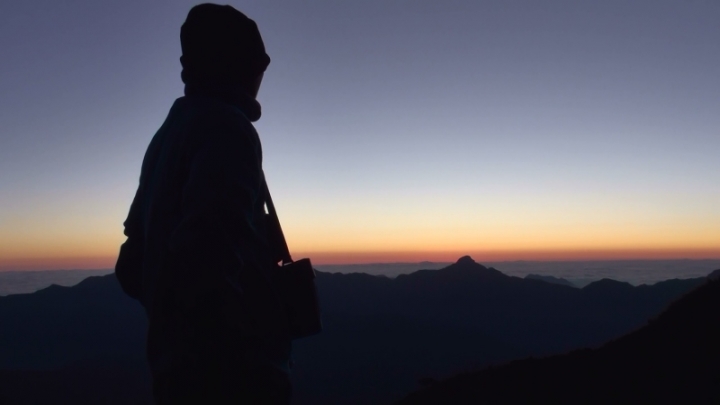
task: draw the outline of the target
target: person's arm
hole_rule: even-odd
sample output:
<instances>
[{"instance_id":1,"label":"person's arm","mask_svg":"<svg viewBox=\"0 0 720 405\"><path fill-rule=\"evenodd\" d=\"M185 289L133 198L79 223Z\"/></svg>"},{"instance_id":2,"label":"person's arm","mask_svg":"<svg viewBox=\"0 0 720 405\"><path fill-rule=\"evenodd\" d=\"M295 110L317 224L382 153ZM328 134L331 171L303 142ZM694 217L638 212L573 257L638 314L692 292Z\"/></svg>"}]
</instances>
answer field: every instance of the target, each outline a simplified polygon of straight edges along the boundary
<instances>
[{"instance_id":1,"label":"person's arm","mask_svg":"<svg viewBox=\"0 0 720 405\"><path fill-rule=\"evenodd\" d=\"M140 300L142 292L142 267L144 255L144 244L142 236L142 231L139 225L138 211L140 188L138 188L130 209L128 216L124 224L124 233L128 238L121 246L115 268L115 274L121 287L126 294L135 299Z\"/></svg>"}]
</instances>

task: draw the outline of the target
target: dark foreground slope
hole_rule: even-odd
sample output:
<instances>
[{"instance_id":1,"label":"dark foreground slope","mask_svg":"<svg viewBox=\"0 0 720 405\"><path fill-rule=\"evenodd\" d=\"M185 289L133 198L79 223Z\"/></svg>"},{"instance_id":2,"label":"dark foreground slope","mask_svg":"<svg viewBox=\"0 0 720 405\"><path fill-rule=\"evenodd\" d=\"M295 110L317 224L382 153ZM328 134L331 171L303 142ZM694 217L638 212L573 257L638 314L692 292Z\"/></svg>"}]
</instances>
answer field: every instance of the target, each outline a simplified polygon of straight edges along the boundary
<instances>
[{"instance_id":1,"label":"dark foreground slope","mask_svg":"<svg viewBox=\"0 0 720 405\"><path fill-rule=\"evenodd\" d=\"M34 293L0 297L0 405L80 404L127 405L151 404L150 376L144 356L146 320L142 307L123 293L114 275L99 277L91 277L72 287L52 286Z\"/></svg>"},{"instance_id":2,"label":"dark foreground slope","mask_svg":"<svg viewBox=\"0 0 720 405\"><path fill-rule=\"evenodd\" d=\"M397 400L417 388L418 378L443 378L524 357L558 353L582 347L597 346L639 327L682 294L703 283L703 279L669 281L650 286L635 286L606 279L581 289L512 277L465 258L442 270L420 271L393 279L362 274L318 274L317 282L324 315L325 330L321 335L295 342L294 405L313 404L381 404ZM75 287L51 287L33 294L0 297L0 397L7 403L65 403L116 404L143 403L149 400L150 386L144 360L145 317L139 304L123 295L113 275L89 278Z\"/></svg>"},{"instance_id":3,"label":"dark foreground slope","mask_svg":"<svg viewBox=\"0 0 720 405\"><path fill-rule=\"evenodd\" d=\"M641 329L595 350L583 350L539 360L531 359L513 362L508 365L458 376L419 391L400 401L398 405L464 404L720 404L720 280L709 282L671 305L664 313Z\"/></svg>"}]
</instances>

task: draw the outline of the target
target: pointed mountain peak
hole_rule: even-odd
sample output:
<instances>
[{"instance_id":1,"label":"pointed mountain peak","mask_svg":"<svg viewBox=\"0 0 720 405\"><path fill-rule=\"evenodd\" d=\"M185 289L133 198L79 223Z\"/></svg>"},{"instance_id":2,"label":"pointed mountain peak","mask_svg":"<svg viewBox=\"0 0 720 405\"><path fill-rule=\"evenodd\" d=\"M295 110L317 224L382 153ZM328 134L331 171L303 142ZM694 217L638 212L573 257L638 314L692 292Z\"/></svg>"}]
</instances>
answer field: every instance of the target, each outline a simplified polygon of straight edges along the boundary
<instances>
[{"instance_id":1,"label":"pointed mountain peak","mask_svg":"<svg viewBox=\"0 0 720 405\"><path fill-rule=\"evenodd\" d=\"M470 256L463 256L454 263L448 266L438 270L419 270L410 274L398 276L395 280L434 280L432 281L442 280L445 282L453 282L458 281L463 283L474 280L481 279L510 278L494 268L488 268L479 263L475 262Z\"/></svg>"},{"instance_id":2,"label":"pointed mountain peak","mask_svg":"<svg viewBox=\"0 0 720 405\"><path fill-rule=\"evenodd\" d=\"M468 255L467 255L460 258L453 264L445 268L446 269L452 272L456 272L472 274L500 275L504 275L499 271L492 268L488 268L482 264L478 263Z\"/></svg>"},{"instance_id":3,"label":"pointed mountain peak","mask_svg":"<svg viewBox=\"0 0 720 405\"><path fill-rule=\"evenodd\" d=\"M456 264L460 265L475 264L477 263L468 255L462 257L457 260Z\"/></svg>"}]
</instances>

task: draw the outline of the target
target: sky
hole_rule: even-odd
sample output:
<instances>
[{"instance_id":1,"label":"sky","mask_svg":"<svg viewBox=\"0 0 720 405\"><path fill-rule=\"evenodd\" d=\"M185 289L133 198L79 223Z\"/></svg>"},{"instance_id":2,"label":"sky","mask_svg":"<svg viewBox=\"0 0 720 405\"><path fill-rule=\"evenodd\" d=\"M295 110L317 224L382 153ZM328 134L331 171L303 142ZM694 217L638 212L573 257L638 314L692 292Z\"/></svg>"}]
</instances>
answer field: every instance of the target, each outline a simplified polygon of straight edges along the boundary
<instances>
[{"instance_id":1,"label":"sky","mask_svg":"<svg viewBox=\"0 0 720 405\"><path fill-rule=\"evenodd\" d=\"M396 0L315 1L230 1L257 22L272 60L259 94L264 116L256 125L263 143L265 172L293 255L311 257L317 264L410 261L451 261L470 253L477 261L663 258L720 258L720 2L713 0L501 0ZM0 270L111 267L123 240L122 226L137 185L143 153L176 98L181 97L179 29L194 1L7 0L0 5L0 251Z\"/></svg>"}]
</instances>

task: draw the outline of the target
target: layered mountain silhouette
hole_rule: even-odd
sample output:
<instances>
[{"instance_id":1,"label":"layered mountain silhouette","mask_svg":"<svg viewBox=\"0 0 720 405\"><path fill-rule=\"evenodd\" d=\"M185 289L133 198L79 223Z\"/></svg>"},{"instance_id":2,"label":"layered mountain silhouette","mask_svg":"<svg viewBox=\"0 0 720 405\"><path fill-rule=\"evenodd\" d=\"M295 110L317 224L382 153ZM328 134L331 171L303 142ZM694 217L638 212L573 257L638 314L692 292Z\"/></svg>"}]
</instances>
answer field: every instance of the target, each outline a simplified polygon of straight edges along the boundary
<instances>
[{"instance_id":1,"label":"layered mountain silhouette","mask_svg":"<svg viewBox=\"0 0 720 405\"><path fill-rule=\"evenodd\" d=\"M97 404L118 405L151 403L150 373L145 364L144 334L146 327L145 315L142 307L123 293L113 274L101 277L91 277L72 287L51 286L35 293L0 297L0 404Z\"/></svg>"},{"instance_id":2,"label":"layered mountain silhouette","mask_svg":"<svg viewBox=\"0 0 720 405\"><path fill-rule=\"evenodd\" d=\"M558 278L553 276L545 275L532 274L528 274L524 279L532 279L544 281L553 284L566 285L564 286L576 287L576 285L566 279L562 278Z\"/></svg>"},{"instance_id":3,"label":"layered mountain silhouette","mask_svg":"<svg viewBox=\"0 0 720 405\"><path fill-rule=\"evenodd\" d=\"M514 278L464 257L442 270L422 270L393 279L363 274L340 274L318 273L317 281L326 329L321 335L295 342L294 404L382 404L398 400L418 387L418 380L431 381L529 356L545 356L585 347L596 347L640 327L680 296L707 281L703 279L673 280L642 287L609 280L598 281L581 289L539 280ZM0 297L0 403L70 403L139 404L150 402L150 382L144 362L145 317L140 305L123 295L113 275L90 278L73 287L51 287L33 294Z\"/></svg>"},{"instance_id":4,"label":"layered mountain silhouette","mask_svg":"<svg viewBox=\"0 0 720 405\"><path fill-rule=\"evenodd\" d=\"M538 360L528 359L474 373L467 373L433 385L409 396L397 405L463 404L720 404L720 281L712 280L676 302L658 317L639 330L607 344L596 350L586 349Z\"/></svg>"}]
</instances>

